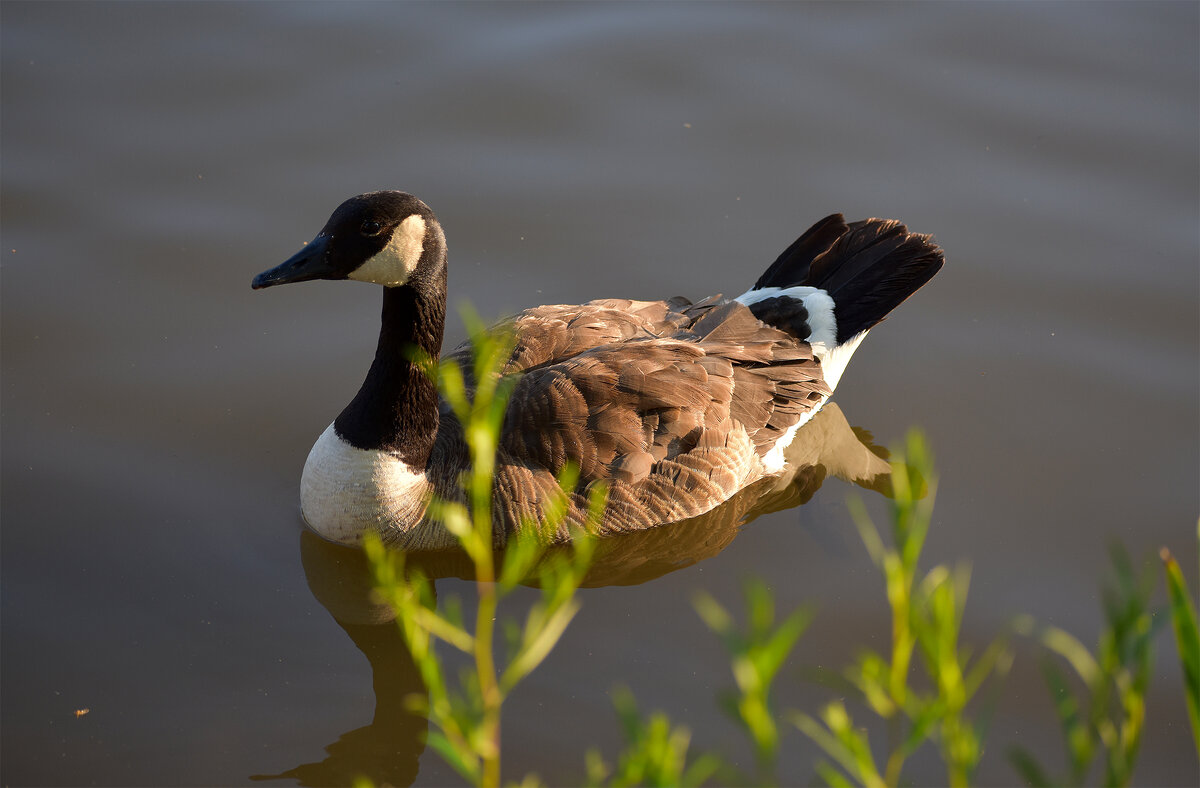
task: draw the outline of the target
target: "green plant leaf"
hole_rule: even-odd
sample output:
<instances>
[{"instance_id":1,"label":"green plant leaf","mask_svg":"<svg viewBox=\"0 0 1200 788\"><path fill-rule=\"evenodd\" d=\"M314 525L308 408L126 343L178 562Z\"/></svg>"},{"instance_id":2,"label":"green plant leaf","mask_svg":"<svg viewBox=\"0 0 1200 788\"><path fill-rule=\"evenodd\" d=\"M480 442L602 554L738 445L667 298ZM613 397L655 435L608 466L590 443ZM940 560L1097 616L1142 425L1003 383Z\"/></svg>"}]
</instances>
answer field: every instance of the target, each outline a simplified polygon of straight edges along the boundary
<instances>
[{"instance_id":1,"label":"green plant leaf","mask_svg":"<svg viewBox=\"0 0 1200 788\"><path fill-rule=\"evenodd\" d=\"M818 775L830 786L834 788L852 788L855 784L847 778L831 764L827 761L821 760L815 766Z\"/></svg>"},{"instance_id":2,"label":"green plant leaf","mask_svg":"<svg viewBox=\"0 0 1200 788\"><path fill-rule=\"evenodd\" d=\"M699 615L711 631L724 638L734 630L733 619L726 609L709 594L704 591L698 591L693 596L693 605Z\"/></svg>"},{"instance_id":3,"label":"green plant leaf","mask_svg":"<svg viewBox=\"0 0 1200 788\"><path fill-rule=\"evenodd\" d=\"M1084 682L1089 686L1094 686L1101 681L1103 676L1100 666L1091 653L1077 638L1063 630L1049 625L1042 631L1040 639L1044 646L1064 657Z\"/></svg>"},{"instance_id":4,"label":"green plant leaf","mask_svg":"<svg viewBox=\"0 0 1200 788\"><path fill-rule=\"evenodd\" d=\"M788 616L763 645L757 662L760 672L768 683L775 677L797 642L812 621L813 615L809 609L799 609Z\"/></svg>"},{"instance_id":5,"label":"green plant leaf","mask_svg":"<svg viewBox=\"0 0 1200 788\"><path fill-rule=\"evenodd\" d=\"M470 419L470 405L467 399L465 384L461 368L452 361L440 363L437 370L437 382L440 393L452 407L459 419L464 422Z\"/></svg>"},{"instance_id":6,"label":"green plant leaf","mask_svg":"<svg viewBox=\"0 0 1200 788\"><path fill-rule=\"evenodd\" d=\"M535 531L537 526L522 526L521 530L516 538L510 540L504 552L498 584L506 592L528 578L539 560L547 549L531 531Z\"/></svg>"},{"instance_id":7,"label":"green plant leaf","mask_svg":"<svg viewBox=\"0 0 1200 788\"><path fill-rule=\"evenodd\" d=\"M598 750L591 748L585 754L585 768L588 786L601 786L611 773L611 769Z\"/></svg>"},{"instance_id":8,"label":"green plant leaf","mask_svg":"<svg viewBox=\"0 0 1200 788\"><path fill-rule=\"evenodd\" d=\"M610 769L596 750L588 752L586 763L590 784L599 784L608 779L611 786L697 786L724 767L723 762L714 754L705 754L686 767L687 755L691 735L686 727L672 725L669 719L659 711L642 720L632 694L627 688L619 686L612 690L612 700L622 727L626 746L619 756L615 768Z\"/></svg>"},{"instance_id":9,"label":"green plant leaf","mask_svg":"<svg viewBox=\"0 0 1200 788\"><path fill-rule=\"evenodd\" d=\"M1095 743L1093 731L1088 723L1081 715L1081 708L1079 699L1069 686L1055 664L1048 660L1043 660L1041 664L1043 674L1055 704L1055 710L1066 747L1074 782L1081 780L1086 771L1094 753Z\"/></svg>"},{"instance_id":10,"label":"green plant leaf","mask_svg":"<svg viewBox=\"0 0 1200 788\"><path fill-rule=\"evenodd\" d=\"M866 731L855 728L852 721L841 701L832 701L822 709L823 727L809 716L801 713L793 715L793 723L812 739L850 775L869 788L883 788L886 782L876 768L869 744Z\"/></svg>"},{"instance_id":11,"label":"green plant leaf","mask_svg":"<svg viewBox=\"0 0 1200 788\"><path fill-rule=\"evenodd\" d=\"M760 577L752 577L744 583L744 594L746 601L748 624L748 630L747 639L752 642L760 641L768 635L773 625L775 616L773 596Z\"/></svg>"},{"instance_id":12,"label":"green plant leaf","mask_svg":"<svg viewBox=\"0 0 1200 788\"><path fill-rule=\"evenodd\" d=\"M443 760L470 782L477 785L481 782L481 765L479 759L472 753L464 747L454 745L445 735L436 730L430 730L427 734L426 743L437 752Z\"/></svg>"},{"instance_id":13,"label":"green plant leaf","mask_svg":"<svg viewBox=\"0 0 1200 788\"><path fill-rule=\"evenodd\" d=\"M911 723L909 731L900 748L900 752L906 757L915 752L930 736L936 725L942 720L946 713L946 704L936 701L921 702L916 710L910 709Z\"/></svg>"},{"instance_id":14,"label":"green plant leaf","mask_svg":"<svg viewBox=\"0 0 1200 788\"><path fill-rule=\"evenodd\" d=\"M867 512L865 505L859 496L851 496L847 502L854 523L867 550L870 557L877 567L883 568L884 559L887 552L879 533Z\"/></svg>"},{"instance_id":15,"label":"green plant leaf","mask_svg":"<svg viewBox=\"0 0 1200 788\"><path fill-rule=\"evenodd\" d=\"M850 775L860 777L860 781L866 783L859 774L857 762L853 752L819 722L810 715L800 712L795 712L790 715L791 722L823 751L843 768Z\"/></svg>"},{"instance_id":16,"label":"green plant leaf","mask_svg":"<svg viewBox=\"0 0 1200 788\"><path fill-rule=\"evenodd\" d=\"M867 651L860 654L856 664L845 670L845 677L840 684L835 684L831 681L823 681L834 690L841 689L844 693L846 684L861 694L864 701L880 718L889 719L897 713L897 707L890 695L890 667L881 656L874 652Z\"/></svg>"},{"instance_id":17,"label":"green plant leaf","mask_svg":"<svg viewBox=\"0 0 1200 788\"><path fill-rule=\"evenodd\" d=\"M1176 644L1184 679L1186 703L1191 724L1196 751L1200 757L1200 633L1197 626L1197 617L1181 568L1165 547L1160 551L1165 570L1171 617L1176 640Z\"/></svg>"},{"instance_id":18,"label":"green plant leaf","mask_svg":"<svg viewBox=\"0 0 1200 788\"><path fill-rule=\"evenodd\" d=\"M724 763L721 757L714 753L703 753L693 761L683 774L680 782L681 786L699 786L722 770Z\"/></svg>"},{"instance_id":19,"label":"green plant leaf","mask_svg":"<svg viewBox=\"0 0 1200 788\"><path fill-rule=\"evenodd\" d=\"M548 616L543 623L531 632L527 632L527 639L523 644L517 655L504 671L500 681L501 690L506 693L521 680L527 676L545 659L561 637L566 628L580 608L580 604L572 599L559 607ZM535 614L531 611L531 617Z\"/></svg>"},{"instance_id":20,"label":"green plant leaf","mask_svg":"<svg viewBox=\"0 0 1200 788\"><path fill-rule=\"evenodd\" d=\"M1021 748L1014 747L1009 750L1007 754L1010 763L1026 783L1033 788L1049 788L1057 782L1049 779L1034 757L1027 751Z\"/></svg>"},{"instance_id":21,"label":"green plant leaf","mask_svg":"<svg viewBox=\"0 0 1200 788\"><path fill-rule=\"evenodd\" d=\"M1007 674L1011 666L1013 658L1013 652L1006 638L1001 637L993 641L975 661L968 671L964 679L964 691L968 700L974 697L986 679L994 673Z\"/></svg>"},{"instance_id":22,"label":"green plant leaf","mask_svg":"<svg viewBox=\"0 0 1200 788\"><path fill-rule=\"evenodd\" d=\"M622 728L623 734L627 741L633 742L641 737L643 727L632 692L627 686L619 685L612 690L611 696L612 702Z\"/></svg>"}]
</instances>

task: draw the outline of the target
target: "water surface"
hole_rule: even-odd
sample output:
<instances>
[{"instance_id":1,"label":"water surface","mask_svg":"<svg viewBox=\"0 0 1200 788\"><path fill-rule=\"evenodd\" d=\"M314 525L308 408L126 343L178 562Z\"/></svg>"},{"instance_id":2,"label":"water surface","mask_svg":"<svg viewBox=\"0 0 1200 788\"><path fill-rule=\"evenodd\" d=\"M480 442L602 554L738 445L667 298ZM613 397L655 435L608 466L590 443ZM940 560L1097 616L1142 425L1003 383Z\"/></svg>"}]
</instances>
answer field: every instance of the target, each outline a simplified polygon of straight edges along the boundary
<instances>
[{"instance_id":1,"label":"water surface","mask_svg":"<svg viewBox=\"0 0 1200 788\"><path fill-rule=\"evenodd\" d=\"M346 196L382 187L417 193L440 215L449 238L452 297L492 317L538 303L739 293L809 223L829 213L894 217L938 237L950 260L941 275L870 336L836 394L844 417L886 446L915 424L928 431L943 473L927 562L969 561L974 571L963 636L982 644L1022 612L1095 641L1110 539L1147 558L1162 545L1194 557L1198 456L1199 9L1194 3L896 4L48 4L4 2L2 26L3 480L3 783L8 784L245 784L252 776L293 775L270 784L341 781L355 767L400 784L442 785L456 776L416 743L420 726L394 705L410 676L391 627L332 615L298 524L297 482L308 447L355 391L372 356L380 295L366 285L319 283L254 293L249 278L292 254ZM577 781L589 745L613 752L619 736L608 693L619 682L693 729L693 747L721 749L748 767L752 756L713 698L732 682L724 654L691 609L690 594L704 588L732 607L746 575L764 577L782 610L811 603L818 615L780 682L780 706L813 706L825 695L799 677L803 665L840 665L889 636L883 589L844 508L855 492L881 517L884 498L829 478L804 506L762 516L695 561L641 583L591 588L562 644L517 694L505 715L506 775ZM1013 783L1003 750L1017 742L1058 763L1057 731L1032 647L1023 643L995 714L980 781ZM1172 647L1160 638L1138 781L1148 784L1191 784L1196 768ZM808 783L816 753L793 731L780 779ZM915 762L915 783L940 781L939 765ZM448 576L438 593L466 593L468 584Z\"/></svg>"}]
</instances>

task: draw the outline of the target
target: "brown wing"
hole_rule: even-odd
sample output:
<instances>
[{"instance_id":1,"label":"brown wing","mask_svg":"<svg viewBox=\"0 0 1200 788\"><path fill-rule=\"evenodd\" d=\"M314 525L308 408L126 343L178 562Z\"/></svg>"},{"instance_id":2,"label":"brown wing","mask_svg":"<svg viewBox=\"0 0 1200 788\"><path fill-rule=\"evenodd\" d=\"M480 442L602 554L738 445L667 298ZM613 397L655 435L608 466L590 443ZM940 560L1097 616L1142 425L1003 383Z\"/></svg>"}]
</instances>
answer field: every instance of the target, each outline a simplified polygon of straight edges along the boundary
<instances>
[{"instance_id":1,"label":"brown wing","mask_svg":"<svg viewBox=\"0 0 1200 788\"><path fill-rule=\"evenodd\" d=\"M556 476L569 461L580 469L580 485L571 502L569 520L582 520L588 485L601 480L610 486L602 532L632 531L704 513L762 475L760 460L789 428L820 404L829 391L808 345L759 321L745 305L715 297L694 305L682 298L664 302L601 300L581 305L541 307L527 310L499 328L513 332L516 343L504 373L520 375L508 405L497 461L495 493L498 538L520 525L523 518L540 519L557 485ZM449 356L469 366L469 350L462 346Z\"/></svg>"},{"instance_id":2,"label":"brown wing","mask_svg":"<svg viewBox=\"0 0 1200 788\"><path fill-rule=\"evenodd\" d=\"M707 511L762 474L762 464L755 459L770 451L783 433L830 394L808 346L762 323L741 303L705 303L612 318L607 307L558 324L552 315L517 318L523 330L536 326L541 335L520 337L511 363L524 371L512 394L501 440L497 491L511 511L510 523L541 510L534 499L553 489L554 477L568 461L580 467L580 488L601 479L611 486L606 530L621 530L669 521ZM603 344L585 347L587 336L603 337ZM555 330L567 336L549 336Z\"/></svg>"}]
</instances>

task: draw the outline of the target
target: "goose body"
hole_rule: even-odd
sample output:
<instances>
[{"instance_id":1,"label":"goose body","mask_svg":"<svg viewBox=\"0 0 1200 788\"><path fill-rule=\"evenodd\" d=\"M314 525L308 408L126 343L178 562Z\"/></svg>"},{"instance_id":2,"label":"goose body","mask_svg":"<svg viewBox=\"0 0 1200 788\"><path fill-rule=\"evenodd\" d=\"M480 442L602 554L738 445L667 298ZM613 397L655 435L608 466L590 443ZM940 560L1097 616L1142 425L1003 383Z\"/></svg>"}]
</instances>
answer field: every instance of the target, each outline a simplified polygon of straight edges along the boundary
<instances>
[{"instance_id":1,"label":"goose body","mask_svg":"<svg viewBox=\"0 0 1200 788\"><path fill-rule=\"evenodd\" d=\"M871 327L936 274L944 260L928 236L909 233L899 222L874 219L848 223L837 213L817 223L789 246L748 291L734 299L642 301L610 299L529 309L504 323L517 342L501 374L518 376L506 413L497 455L494 500L496 544L502 544L526 516L540 520L561 469L570 461L580 468L579 486L569 502L567 525L584 519L588 486L603 480L610 495L600 528L602 534L639 530L703 514L749 485L785 471L784 449L831 395L851 354ZM430 494L460 500L459 479L470 463L460 424L411 355L414 346L435 359L441 350L446 302L447 261L445 237L433 212L421 200L403 192L381 191L354 197L340 205L314 240L286 262L254 278L254 288L314 279L354 279L384 286L382 324L375 358L360 392L315 442L301 478L301 510L310 528L327 539L353 545L369 530L404 549L425 550L454 547L454 537L425 514ZM470 352L462 346L451 354L466 367Z\"/></svg>"}]
</instances>

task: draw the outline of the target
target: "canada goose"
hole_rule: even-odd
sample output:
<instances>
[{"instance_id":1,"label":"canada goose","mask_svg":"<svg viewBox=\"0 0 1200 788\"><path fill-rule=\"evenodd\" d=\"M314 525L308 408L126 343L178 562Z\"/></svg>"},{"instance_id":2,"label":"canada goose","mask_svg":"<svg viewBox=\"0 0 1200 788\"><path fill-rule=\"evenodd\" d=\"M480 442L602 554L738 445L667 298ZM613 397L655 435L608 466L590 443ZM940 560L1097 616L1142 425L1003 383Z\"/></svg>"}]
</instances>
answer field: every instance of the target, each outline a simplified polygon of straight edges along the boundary
<instances>
[{"instance_id":1,"label":"canada goose","mask_svg":"<svg viewBox=\"0 0 1200 788\"><path fill-rule=\"evenodd\" d=\"M869 330L942 268L943 254L928 236L913 234L897 221L873 219L849 223L836 213L815 224L786 249L747 292L732 300L716 296L694 303L678 296L667 301L597 300L583 304L535 307L505 322L517 342L502 374L521 374L508 404L497 456L494 492L495 542L502 545L525 517L542 519L544 505L557 487L556 474L570 461L580 468L579 487L569 503L568 524L585 519L588 485L604 479L610 490L600 534L644 529L702 514L757 480L784 471L784 449L831 395L851 354ZM342 202L313 241L284 263L255 277L254 289L314 279L354 279L384 286L382 324L374 361L358 394L319 438L308 456L301 479L301 512L311 528L326 539L354 545L371 529L391 545L412 550L444 549L458 544L442 525L425 517L429 494L462 500L458 481L469 462L461 427L411 353L414 346L434 359L440 353L444 327L447 274L446 241L438 220L422 200L401 191L378 191ZM461 346L453 355L465 363L469 350ZM557 538L570 538L566 523Z\"/></svg>"}]
</instances>

